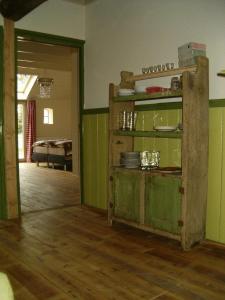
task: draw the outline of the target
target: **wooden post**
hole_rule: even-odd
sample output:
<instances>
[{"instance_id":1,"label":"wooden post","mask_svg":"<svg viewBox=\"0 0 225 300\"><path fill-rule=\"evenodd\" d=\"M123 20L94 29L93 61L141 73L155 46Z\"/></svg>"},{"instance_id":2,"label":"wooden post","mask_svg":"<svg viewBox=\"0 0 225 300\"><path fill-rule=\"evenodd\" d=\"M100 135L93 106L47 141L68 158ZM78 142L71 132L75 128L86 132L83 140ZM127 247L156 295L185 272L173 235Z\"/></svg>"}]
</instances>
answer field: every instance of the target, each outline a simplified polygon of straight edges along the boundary
<instances>
[{"instance_id":1,"label":"wooden post","mask_svg":"<svg viewBox=\"0 0 225 300\"><path fill-rule=\"evenodd\" d=\"M79 76L78 72L79 68L79 54L77 49L73 49L72 54L72 70L71 72L72 76L71 80L72 80L71 88L72 86L71 93L72 94L71 101L71 110L72 130L71 128L72 134L72 166L72 170L75 175L80 176L80 141L79 120L79 115L80 111L79 102Z\"/></svg>"},{"instance_id":2,"label":"wooden post","mask_svg":"<svg viewBox=\"0 0 225 300\"><path fill-rule=\"evenodd\" d=\"M182 230L182 243L183 249L187 250L197 242L201 241L205 236L206 208L207 203L208 169L208 123L209 94L208 59L205 57L197 57L197 73L183 72L183 132L182 155L182 169L184 194L183 195L183 205L182 220L184 223Z\"/></svg>"},{"instance_id":3,"label":"wooden post","mask_svg":"<svg viewBox=\"0 0 225 300\"><path fill-rule=\"evenodd\" d=\"M18 197L17 174L17 156L15 118L16 113L15 84L15 61L14 22L11 20L5 18L4 21L4 135L5 157L5 174L6 184L7 206L8 218L14 218L18 217Z\"/></svg>"}]
</instances>

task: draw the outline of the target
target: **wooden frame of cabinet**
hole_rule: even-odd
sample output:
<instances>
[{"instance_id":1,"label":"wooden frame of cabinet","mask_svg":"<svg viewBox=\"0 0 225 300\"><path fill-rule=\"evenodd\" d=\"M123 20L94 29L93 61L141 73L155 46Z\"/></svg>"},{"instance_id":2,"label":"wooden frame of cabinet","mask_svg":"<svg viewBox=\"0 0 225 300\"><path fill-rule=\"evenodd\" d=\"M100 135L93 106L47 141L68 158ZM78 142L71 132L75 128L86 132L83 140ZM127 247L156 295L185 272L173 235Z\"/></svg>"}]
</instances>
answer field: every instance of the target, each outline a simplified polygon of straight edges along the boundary
<instances>
[{"instance_id":1,"label":"wooden frame of cabinet","mask_svg":"<svg viewBox=\"0 0 225 300\"><path fill-rule=\"evenodd\" d=\"M208 59L205 57L198 57L196 65L188 67L175 69L167 71L138 75L134 75L130 72L121 72L121 82L118 87L111 83L109 87L109 182L108 205L108 218L110 225L114 220L121 222L146 230L176 239L181 241L182 248L186 250L196 243L204 239L205 233L206 207L207 200L208 168L208 102L209 98L208 79ZM123 218L119 218L114 214L113 185L115 170L123 172L122 168L118 168L120 164L120 152L133 151L135 136L140 136L166 138L181 138L182 142L182 151L181 167L182 165L181 184L179 191L181 194L181 215L179 221L180 231L176 235L166 231L156 229L150 226L146 226L143 222L131 222ZM176 132L161 133L153 131L148 132L132 131L134 132L119 131L119 112L123 110L134 110L135 101L155 99L162 99L170 97L182 97L182 113L183 131L178 133ZM135 95L122 97L118 96L118 92L119 88L133 88L136 81L169 76L182 75L182 91L175 93L147 95ZM145 208L143 202L145 191L145 184L143 178L147 175L146 171L134 170L128 170L128 172L139 172L142 177L142 187L140 190L140 214L143 216ZM149 172L150 176L169 176L157 173Z\"/></svg>"}]
</instances>

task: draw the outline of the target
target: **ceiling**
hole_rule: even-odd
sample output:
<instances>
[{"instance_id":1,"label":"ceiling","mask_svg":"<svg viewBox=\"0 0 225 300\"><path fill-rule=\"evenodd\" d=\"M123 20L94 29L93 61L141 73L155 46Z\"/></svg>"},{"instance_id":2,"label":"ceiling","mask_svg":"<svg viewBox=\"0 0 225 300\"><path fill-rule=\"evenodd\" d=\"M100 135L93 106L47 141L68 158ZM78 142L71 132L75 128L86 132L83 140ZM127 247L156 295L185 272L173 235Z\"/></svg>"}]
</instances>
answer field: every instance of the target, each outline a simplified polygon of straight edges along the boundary
<instances>
[{"instance_id":1,"label":"ceiling","mask_svg":"<svg viewBox=\"0 0 225 300\"><path fill-rule=\"evenodd\" d=\"M3 17L10 19L14 21L18 21L37 7L48 0L0 0L0 13L1 13ZM77 4L86 5L92 2L97 1L95 0L63 0L61 1Z\"/></svg>"},{"instance_id":2,"label":"ceiling","mask_svg":"<svg viewBox=\"0 0 225 300\"><path fill-rule=\"evenodd\" d=\"M0 13L1 13L3 17L10 19L14 21L18 21L19 20L37 7L43 3L47 1L47 0L0 0Z\"/></svg>"},{"instance_id":3,"label":"ceiling","mask_svg":"<svg viewBox=\"0 0 225 300\"><path fill-rule=\"evenodd\" d=\"M25 40L20 37L17 42L17 63L19 72L33 73L38 69L47 69L65 71L72 71L72 53L77 50L73 48L56 45L47 44Z\"/></svg>"}]
</instances>

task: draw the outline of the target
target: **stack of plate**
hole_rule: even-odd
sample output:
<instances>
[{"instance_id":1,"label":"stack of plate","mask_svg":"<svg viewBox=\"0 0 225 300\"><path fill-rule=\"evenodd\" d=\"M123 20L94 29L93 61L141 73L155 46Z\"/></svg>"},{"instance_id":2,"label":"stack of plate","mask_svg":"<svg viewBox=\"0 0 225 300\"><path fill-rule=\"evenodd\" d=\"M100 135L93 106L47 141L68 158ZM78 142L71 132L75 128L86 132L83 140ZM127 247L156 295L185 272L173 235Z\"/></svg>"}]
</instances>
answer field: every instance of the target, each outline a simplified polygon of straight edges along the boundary
<instances>
[{"instance_id":1,"label":"stack of plate","mask_svg":"<svg viewBox=\"0 0 225 300\"><path fill-rule=\"evenodd\" d=\"M119 89L119 96L127 96L132 95L136 92L132 89Z\"/></svg>"},{"instance_id":2,"label":"stack of plate","mask_svg":"<svg viewBox=\"0 0 225 300\"><path fill-rule=\"evenodd\" d=\"M138 168L140 165L140 152L123 152L121 153L120 154L120 162L121 166L122 166L126 168Z\"/></svg>"}]
</instances>

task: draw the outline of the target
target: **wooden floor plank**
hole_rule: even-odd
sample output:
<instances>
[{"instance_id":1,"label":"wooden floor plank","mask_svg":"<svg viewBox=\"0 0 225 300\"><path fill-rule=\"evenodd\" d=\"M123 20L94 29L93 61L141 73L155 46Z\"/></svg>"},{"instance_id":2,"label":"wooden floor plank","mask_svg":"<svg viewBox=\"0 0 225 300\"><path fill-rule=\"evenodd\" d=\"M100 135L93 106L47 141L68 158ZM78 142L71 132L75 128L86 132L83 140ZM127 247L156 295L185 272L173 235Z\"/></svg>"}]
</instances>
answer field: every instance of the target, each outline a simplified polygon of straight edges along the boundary
<instances>
[{"instance_id":1,"label":"wooden floor plank","mask_svg":"<svg viewBox=\"0 0 225 300\"><path fill-rule=\"evenodd\" d=\"M20 163L19 166L20 188L21 194L21 201L22 205L21 207L22 213L32 212L36 211L62 207L76 205L80 203L80 196L79 177L74 175L70 172L49 168L45 165L37 167L35 163Z\"/></svg>"},{"instance_id":2,"label":"wooden floor plank","mask_svg":"<svg viewBox=\"0 0 225 300\"><path fill-rule=\"evenodd\" d=\"M57 191L42 202L40 206L33 204L39 197L31 194L38 192L34 185L29 191L29 209L23 215L21 221L0 221L0 271L4 272L9 276L15 295L15 300L67 300L71 299L88 300L141 300L225 300L225 247L204 243L187 252L182 251L178 242L119 224L109 227L105 215L80 206L78 201L73 205L67 205L70 200L78 199L78 184L64 201L62 194L66 187L71 185L71 178L64 177L61 183L59 174ZM39 208L35 211L31 212L32 208ZM47 173L41 171L43 177Z\"/></svg>"},{"instance_id":3,"label":"wooden floor plank","mask_svg":"<svg viewBox=\"0 0 225 300\"><path fill-rule=\"evenodd\" d=\"M59 210L43 211L33 214L24 215L23 220L18 227L18 223L6 222L0 228L0 259L1 269L8 274L13 283L16 299L51 299L172 299L224 299L225 293L224 283L225 277L225 268L220 268L211 264L212 260L218 262L223 258L224 250L220 250L221 258L218 250L201 245L188 252L183 252L176 242L150 234L131 229L124 226L108 227L106 219L94 212L76 206ZM42 292L37 291L38 286L42 286ZM31 284L27 283L31 280Z\"/></svg>"}]
</instances>

